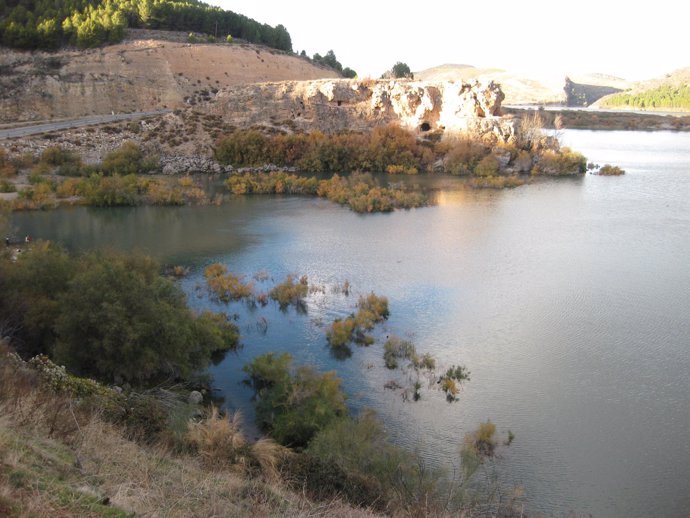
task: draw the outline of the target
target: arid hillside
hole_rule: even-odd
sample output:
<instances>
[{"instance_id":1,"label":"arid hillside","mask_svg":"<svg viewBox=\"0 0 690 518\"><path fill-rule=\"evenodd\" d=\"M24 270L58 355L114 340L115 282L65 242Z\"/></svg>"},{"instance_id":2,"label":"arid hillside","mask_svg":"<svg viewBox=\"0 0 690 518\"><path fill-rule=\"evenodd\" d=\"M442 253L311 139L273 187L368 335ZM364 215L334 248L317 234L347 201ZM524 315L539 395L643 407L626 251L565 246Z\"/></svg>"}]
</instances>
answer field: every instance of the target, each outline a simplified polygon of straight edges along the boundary
<instances>
[{"instance_id":1,"label":"arid hillside","mask_svg":"<svg viewBox=\"0 0 690 518\"><path fill-rule=\"evenodd\" d=\"M302 58L271 49L242 43L190 44L183 41L184 34L132 30L128 39L120 44L85 51L67 50L56 52L22 52L3 48L0 54L0 123L77 117L89 115L183 107L210 99L223 87L269 81L304 80L339 77L332 69L319 67Z\"/></svg>"}]
</instances>

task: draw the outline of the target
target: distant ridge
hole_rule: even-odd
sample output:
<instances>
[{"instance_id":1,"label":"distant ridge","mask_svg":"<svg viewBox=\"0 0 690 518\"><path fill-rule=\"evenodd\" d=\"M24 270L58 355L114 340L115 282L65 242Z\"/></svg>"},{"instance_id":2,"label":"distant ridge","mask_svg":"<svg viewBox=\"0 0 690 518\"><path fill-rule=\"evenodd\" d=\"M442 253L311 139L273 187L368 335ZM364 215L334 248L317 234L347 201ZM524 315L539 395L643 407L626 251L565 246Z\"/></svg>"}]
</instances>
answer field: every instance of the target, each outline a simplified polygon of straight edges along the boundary
<instances>
[{"instance_id":1,"label":"distant ridge","mask_svg":"<svg viewBox=\"0 0 690 518\"><path fill-rule=\"evenodd\" d=\"M603 97L595 103L595 107L659 111L690 111L690 66L673 71L657 78L632 83L622 92Z\"/></svg>"},{"instance_id":2,"label":"distant ridge","mask_svg":"<svg viewBox=\"0 0 690 518\"><path fill-rule=\"evenodd\" d=\"M621 78L602 73L573 74L569 75L557 72L545 73L528 73L508 71L500 68L481 68L466 64L445 64L414 73L416 79L432 81L448 81L491 80L500 84L506 96L504 105L542 105L587 106L603 96L629 88L631 83Z\"/></svg>"}]
</instances>

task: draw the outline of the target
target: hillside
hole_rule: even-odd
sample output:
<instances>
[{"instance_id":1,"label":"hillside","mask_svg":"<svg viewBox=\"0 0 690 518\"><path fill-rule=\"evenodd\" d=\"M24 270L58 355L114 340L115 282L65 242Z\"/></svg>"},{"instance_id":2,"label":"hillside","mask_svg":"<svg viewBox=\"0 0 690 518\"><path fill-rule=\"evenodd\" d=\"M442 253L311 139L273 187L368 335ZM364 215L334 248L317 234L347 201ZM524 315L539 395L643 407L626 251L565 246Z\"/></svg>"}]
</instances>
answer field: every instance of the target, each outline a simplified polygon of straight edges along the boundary
<instances>
[{"instance_id":1,"label":"hillside","mask_svg":"<svg viewBox=\"0 0 690 518\"><path fill-rule=\"evenodd\" d=\"M639 110L664 111L690 111L690 67L679 69L660 78L635 83L631 85L623 92L606 96L596 102L595 106L603 108L618 108Z\"/></svg>"},{"instance_id":2,"label":"hillside","mask_svg":"<svg viewBox=\"0 0 690 518\"><path fill-rule=\"evenodd\" d=\"M55 49L68 45L89 48L121 42L126 33L126 28L159 29L205 34L204 39L226 39L228 36L286 51L292 51L291 37L283 24L272 27L237 13L209 5L198 0L33 0L20 2L0 2L0 43L8 47L26 49Z\"/></svg>"},{"instance_id":3,"label":"hillside","mask_svg":"<svg viewBox=\"0 0 690 518\"><path fill-rule=\"evenodd\" d=\"M479 68L469 65L453 65L447 64L414 73L416 78L422 80L490 80L500 84L506 96L504 101L506 105L546 105L587 106L604 95L627 88L629 83L622 79L602 74L583 74L566 76L560 73L546 74L524 74L493 68Z\"/></svg>"},{"instance_id":4,"label":"hillside","mask_svg":"<svg viewBox=\"0 0 690 518\"><path fill-rule=\"evenodd\" d=\"M126 40L119 44L88 50L63 50L56 52L29 52L4 49L0 56L0 122L29 121L123 112L142 111L189 106L213 98L216 92L225 87L268 81L307 80L338 77L336 71L315 65L305 59L281 51L244 43L192 44L184 42L185 33L137 30L130 29Z\"/></svg>"}]
</instances>

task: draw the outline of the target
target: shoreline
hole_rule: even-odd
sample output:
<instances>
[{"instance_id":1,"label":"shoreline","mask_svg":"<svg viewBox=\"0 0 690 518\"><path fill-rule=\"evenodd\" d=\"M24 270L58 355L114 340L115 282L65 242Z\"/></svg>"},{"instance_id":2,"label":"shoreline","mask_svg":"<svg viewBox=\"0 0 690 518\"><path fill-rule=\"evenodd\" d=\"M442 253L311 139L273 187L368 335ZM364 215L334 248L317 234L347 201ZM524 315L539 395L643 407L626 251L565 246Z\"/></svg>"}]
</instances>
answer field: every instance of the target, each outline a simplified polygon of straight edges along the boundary
<instances>
[{"instance_id":1,"label":"shoreline","mask_svg":"<svg viewBox=\"0 0 690 518\"><path fill-rule=\"evenodd\" d=\"M638 111L618 111L578 109L567 107L558 108L552 107L503 107L504 114L516 116L525 112L535 111L540 114L544 122L544 129L555 129L555 117L560 117L561 129L577 129L613 131L621 130L628 131L690 131L690 112L662 113L642 113Z\"/></svg>"}]
</instances>

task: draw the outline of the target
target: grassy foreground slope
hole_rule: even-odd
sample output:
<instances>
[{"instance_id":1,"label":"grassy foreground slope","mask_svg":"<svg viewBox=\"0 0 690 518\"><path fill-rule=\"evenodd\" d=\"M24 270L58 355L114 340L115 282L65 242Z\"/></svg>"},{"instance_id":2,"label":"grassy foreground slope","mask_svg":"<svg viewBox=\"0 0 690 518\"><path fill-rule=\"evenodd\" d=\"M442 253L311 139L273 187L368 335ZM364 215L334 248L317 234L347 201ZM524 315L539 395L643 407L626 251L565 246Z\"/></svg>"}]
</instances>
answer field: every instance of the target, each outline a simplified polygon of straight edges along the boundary
<instances>
[{"instance_id":1,"label":"grassy foreground slope","mask_svg":"<svg viewBox=\"0 0 690 518\"><path fill-rule=\"evenodd\" d=\"M198 455L171 452L171 448L162 443L146 444L132 440L123 427L107 422L98 409L88 410L70 395L53 391L40 380L34 371L8 359L6 348L2 345L0 366L0 517L121 517L134 516L198 517L219 516L234 517L249 516L325 516L362 518L374 515L366 510L353 508L334 500L316 503L295 492L290 491L265 472L250 474L241 471L210 466Z\"/></svg>"}]
</instances>

